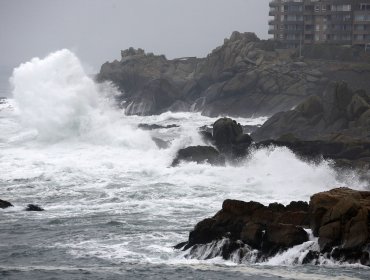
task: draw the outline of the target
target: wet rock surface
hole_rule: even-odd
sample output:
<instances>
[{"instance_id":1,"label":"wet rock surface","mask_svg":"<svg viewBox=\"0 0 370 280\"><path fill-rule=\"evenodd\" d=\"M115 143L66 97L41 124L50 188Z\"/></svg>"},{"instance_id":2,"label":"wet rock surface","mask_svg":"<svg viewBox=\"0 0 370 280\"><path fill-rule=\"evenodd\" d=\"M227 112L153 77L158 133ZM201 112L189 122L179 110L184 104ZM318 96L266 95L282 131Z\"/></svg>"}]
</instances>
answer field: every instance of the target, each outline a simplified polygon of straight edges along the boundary
<instances>
[{"instance_id":1,"label":"wet rock surface","mask_svg":"<svg viewBox=\"0 0 370 280\"><path fill-rule=\"evenodd\" d=\"M168 60L164 55L156 55L131 48L121 52L121 59L103 64L97 77L97 81L112 81L123 93L117 98L120 103L124 101L126 113L142 115L158 114L164 111L196 111L208 116L216 117L221 115L251 117L269 116L278 112L289 110L311 95L320 95L331 81L345 81L355 88L370 88L370 82L368 78L370 71L370 67L362 62L370 61L367 56L357 60L360 54L355 55L350 54L346 63L334 55L335 62L329 51L328 55L317 59L314 51L306 50L307 58L304 62L299 59L295 50L287 50L275 42L260 40L254 33L245 33L233 32L229 39L225 39L224 44L216 48L205 58L190 57Z\"/></svg>"},{"instance_id":2,"label":"wet rock surface","mask_svg":"<svg viewBox=\"0 0 370 280\"><path fill-rule=\"evenodd\" d=\"M25 207L25 211L44 211L44 210L41 206L34 204L28 204L26 208Z\"/></svg>"},{"instance_id":3,"label":"wet rock surface","mask_svg":"<svg viewBox=\"0 0 370 280\"><path fill-rule=\"evenodd\" d=\"M10 207L14 206L9 202L4 200L2 200L0 199L0 208L3 209Z\"/></svg>"},{"instance_id":4,"label":"wet rock surface","mask_svg":"<svg viewBox=\"0 0 370 280\"><path fill-rule=\"evenodd\" d=\"M141 129L146 130L152 130L163 129L167 129L179 127L178 125L174 124L164 126L155 124L140 124L137 126Z\"/></svg>"},{"instance_id":5,"label":"wet rock surface","mask_svg":"<svg viewBox=\"0 0 370 280\"><path fill-rule=\"evenodd\" d=\"M318 237L319 250L309 250L302 260L302 264L317 264L319 257L324 255L338 261L345 261L351 263L359 263L370 266L369 256L370 244L370 191L357 191L347 188L338 188L330 191L314 194L311 198L309 204L305 202L292 202L286 206L276 203L265 206L257 202L247 202L235 200L225 200L220 211L214 216L198 223L190 233L187 243L180 243L176 248L185 250L190 249L189 255L198 254L201 246L208 246L208 253L209 258L219 255L226 259L236 254L241 258L253 252L255 261L266 259L292 247L303 243L309 240L307 229L311 229L314 236Z\"/></svg>"},{"instance_id":6,"label":"wet rock surface","mask_svg":"<svg viewBox=\"0 0 370 280\"><path fill-rule=\"evenodd\" d=\"M276 139L289 134L298 139L309 141L322 140L336 142L370 142L370 94L363 90L354 91L349 88L347 83L333 83L322 95L316 96L311 96L292 110L278 113L272 117L251 135L256 141L260 141L270 139Z\"/></svg>"},{"instance_id":7,"label":"wet rock surface","mask_svg":"<svg viewBox=\"0 0 370 280\"><path fill-rule=\"evenodd\" d=\"M307 241L308 237L307 233L303 230L303 226L308 226L308 203L301 202L292 212L290 207L279 204L272 204L265 206L257 202L247 202L235 200L225 200L222 206L222 210L217 213L214 217L205 219L197 224L194 229L189 235L189 240L183 249L188 249L195 245L204 244L224 238L228 238L233 242L237 242L241 241L255 249L261 250L261 257L267 257L275 254L280 251L301 243ZM294 218L288 223L284 223L286 214Z\"/></svg>"},{"instance_id":8,"label":"wet rock surface","mask_svg":"<svg viewBox=\"0 0 370 280\"><path fill-rule=\"evenodd\" d=\"M215 148L208 146L191 146L186 148L182 149L179 150L176 156L172 163L172 166L176 166L182 161L194 162L199 163L208 163L214 165L224 165L225 163L225 159Z\"/></svg>"}]
</instances>

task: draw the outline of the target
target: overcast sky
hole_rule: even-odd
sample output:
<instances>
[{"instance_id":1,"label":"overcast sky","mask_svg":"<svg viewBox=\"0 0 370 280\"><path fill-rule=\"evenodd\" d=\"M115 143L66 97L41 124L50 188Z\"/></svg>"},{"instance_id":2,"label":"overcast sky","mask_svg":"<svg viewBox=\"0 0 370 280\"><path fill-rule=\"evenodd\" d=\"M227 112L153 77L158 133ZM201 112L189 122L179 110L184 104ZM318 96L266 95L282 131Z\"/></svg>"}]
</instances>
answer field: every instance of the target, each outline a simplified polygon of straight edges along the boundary
<instances>
[{"instance_id":1,"label":"overcast sky","mask_svg":"<svg viewBox=\"0 0 370 280\"><path fill-rule=\"evenodd\" d=\"M80 58L89 72L98 71L102 63L116 59L120 59L120 50L132 46L136 48L140 47L156 54L164 54L169 58L188 56L204 56L216 47L222 44L225 37L229 37L232 31L237 30L243 32L249 31L254 32L261 38L268 38L268 0L113 0L0 0L0 66L13 67L36 56L42 57L51 52L63 48L68 48L75 52Z\"/></svg>"}]
</instances>

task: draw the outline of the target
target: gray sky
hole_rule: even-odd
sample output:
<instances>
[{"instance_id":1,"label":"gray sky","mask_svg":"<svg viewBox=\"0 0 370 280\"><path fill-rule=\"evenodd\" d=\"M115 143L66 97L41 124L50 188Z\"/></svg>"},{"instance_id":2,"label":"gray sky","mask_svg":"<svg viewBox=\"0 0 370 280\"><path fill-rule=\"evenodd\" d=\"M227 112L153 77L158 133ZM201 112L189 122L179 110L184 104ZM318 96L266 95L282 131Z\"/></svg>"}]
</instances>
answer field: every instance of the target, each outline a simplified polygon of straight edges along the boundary
<instances>
[{"instance_id":1,"label":"gray sky","mask_svg":"<svg viewBox=\"0 0 370 280\"><path fill-rule=\"evenodd\" d=\"M232 31L237 30L242 32L251 31L256 33L261 38L268 38L268 0L112 0L0 0L0 66L13 67L36 56L42 57L51 52L63 48L68 48L75 52L83 62L89 72L98 71L102 63L120 58L120 50L132 46L136 48L140 47L156 54L164 54L169 58L188 56L204 56L216 47L222 44L224 38L229 37Z\"/></svg>"}]
</instances>

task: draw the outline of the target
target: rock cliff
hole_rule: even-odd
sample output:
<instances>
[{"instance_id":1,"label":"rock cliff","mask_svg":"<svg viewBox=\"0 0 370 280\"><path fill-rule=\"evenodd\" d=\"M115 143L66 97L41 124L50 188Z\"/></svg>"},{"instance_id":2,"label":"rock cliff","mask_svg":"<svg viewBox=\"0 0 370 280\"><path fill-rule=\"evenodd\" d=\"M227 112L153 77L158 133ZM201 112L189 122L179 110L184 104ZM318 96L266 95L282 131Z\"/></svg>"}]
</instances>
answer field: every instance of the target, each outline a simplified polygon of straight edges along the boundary
<instances>
[{"instance_id":1,"label":"rock cliff","mask_svg":"<svg viewBox=\"0 0 370 280\"><path fill-rule=\"evenodd\" d=\"M253 138L258 141L270 139L277 139L288 134L302 140L326 140L338 142L345 142L357 140L370 142L370 94L363 90L351 90L345 82L333 84L322 94L309 97L294 109L286 112L281 112L274 115L252 134Z\"/></svg>"},{"instance_id":2,"label":"rock cliff","mask_svg":"<svg viewBox=\"0 0 370 280\"><path fill-rule=\"evenodd\" d=\"M351 62L318 60L309 58L303 60L297 57L297 51L283 49L276 42L260 40L255 34L234 32L229 39L225 39L224 44L214 50L206 58L196 58L192 57L169 60L162 56L147 54L141 49L136 50L132 48L121 52L121 60L103 64L97 77L98 81L111 81L118 86L122 94L118 99L128 114L152 115L168 110L175 111L198 111L205 115L212 116L224 115L248 117L252 116L271 115L278 112L290 109L309 96L321 94L331 80L345 80L352 86L365 88L370 86L369 76L370 72L369 64L364 64L357 61ZM316 57L308 51L311 57Z\"/></svg>"}]
</instances>

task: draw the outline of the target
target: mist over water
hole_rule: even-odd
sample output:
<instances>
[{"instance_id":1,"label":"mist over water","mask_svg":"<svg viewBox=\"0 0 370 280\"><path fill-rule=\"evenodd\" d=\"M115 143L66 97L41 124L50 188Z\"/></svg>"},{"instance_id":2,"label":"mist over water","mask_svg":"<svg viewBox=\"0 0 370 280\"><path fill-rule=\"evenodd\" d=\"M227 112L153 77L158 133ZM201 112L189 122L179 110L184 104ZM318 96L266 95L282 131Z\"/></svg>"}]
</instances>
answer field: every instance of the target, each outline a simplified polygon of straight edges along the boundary
<instances>
[{"instance_id":1,"label":"mist over water","mask_svg":"<svg viewBox=\"0 0 370 280\"><path fill-rule=\"evenodd\" d=\"M158 116L126 116L113 103L115 88L108 84L99 85L86 75L78 58L68 50L60 50L43 59L35 58L15 69L12 78L14 100L9 100L7 104L0 104L0 188L1 198L12 202L16 206L0 212L0 239L3 243L0 247L0 271L17 271L18 275L37 275L36 269L55 271L59 267L80 268L91 272L92 267L100 267L108 273L121 275L142 267L149 267L143 277L151 275L151 269L173 273L173 268L219 271L220 279L238 275L254 275L255 279L263 279L267 272L263 266L251 269L251 264L233 269L234 264L217 259L209 261L187 260L183 253L174 251L171 246L187 239L189 230L200 220L213 215L219 210L224 199L255 200L266 204L274 201L285 203L295 200L308 200L313 193L343 186L361 189L367 186L352 172L338 174L327 161L316 163L303 162L286 148L275 148L252 151L249 157L237 164L228 164L222 168L206 164L184 163L175 168L169 167L178 149L191 145L205 145L197 131L200 126L212 124L216 119L202 116L196 113L174 113L168 112ZM167 125L178 124L178 128L144 131L137 128L140 123ZM288 259L300 249L270 261L266 266L293 265ZM38 203L47 210L38 214L21 211L27 203ZM299 267L299 273L308 276L323 272L324 277L331 272ZM170 142L168 149L159 149L151 138L156 137ZM243 124L260 124L265 119L237 119ZM268 273L276 277L281 274L289 276L272 267ZM176 278L188 274L180 271ZM350 269L347 275L354 275Z\"/></svg>"}]
</instances>

